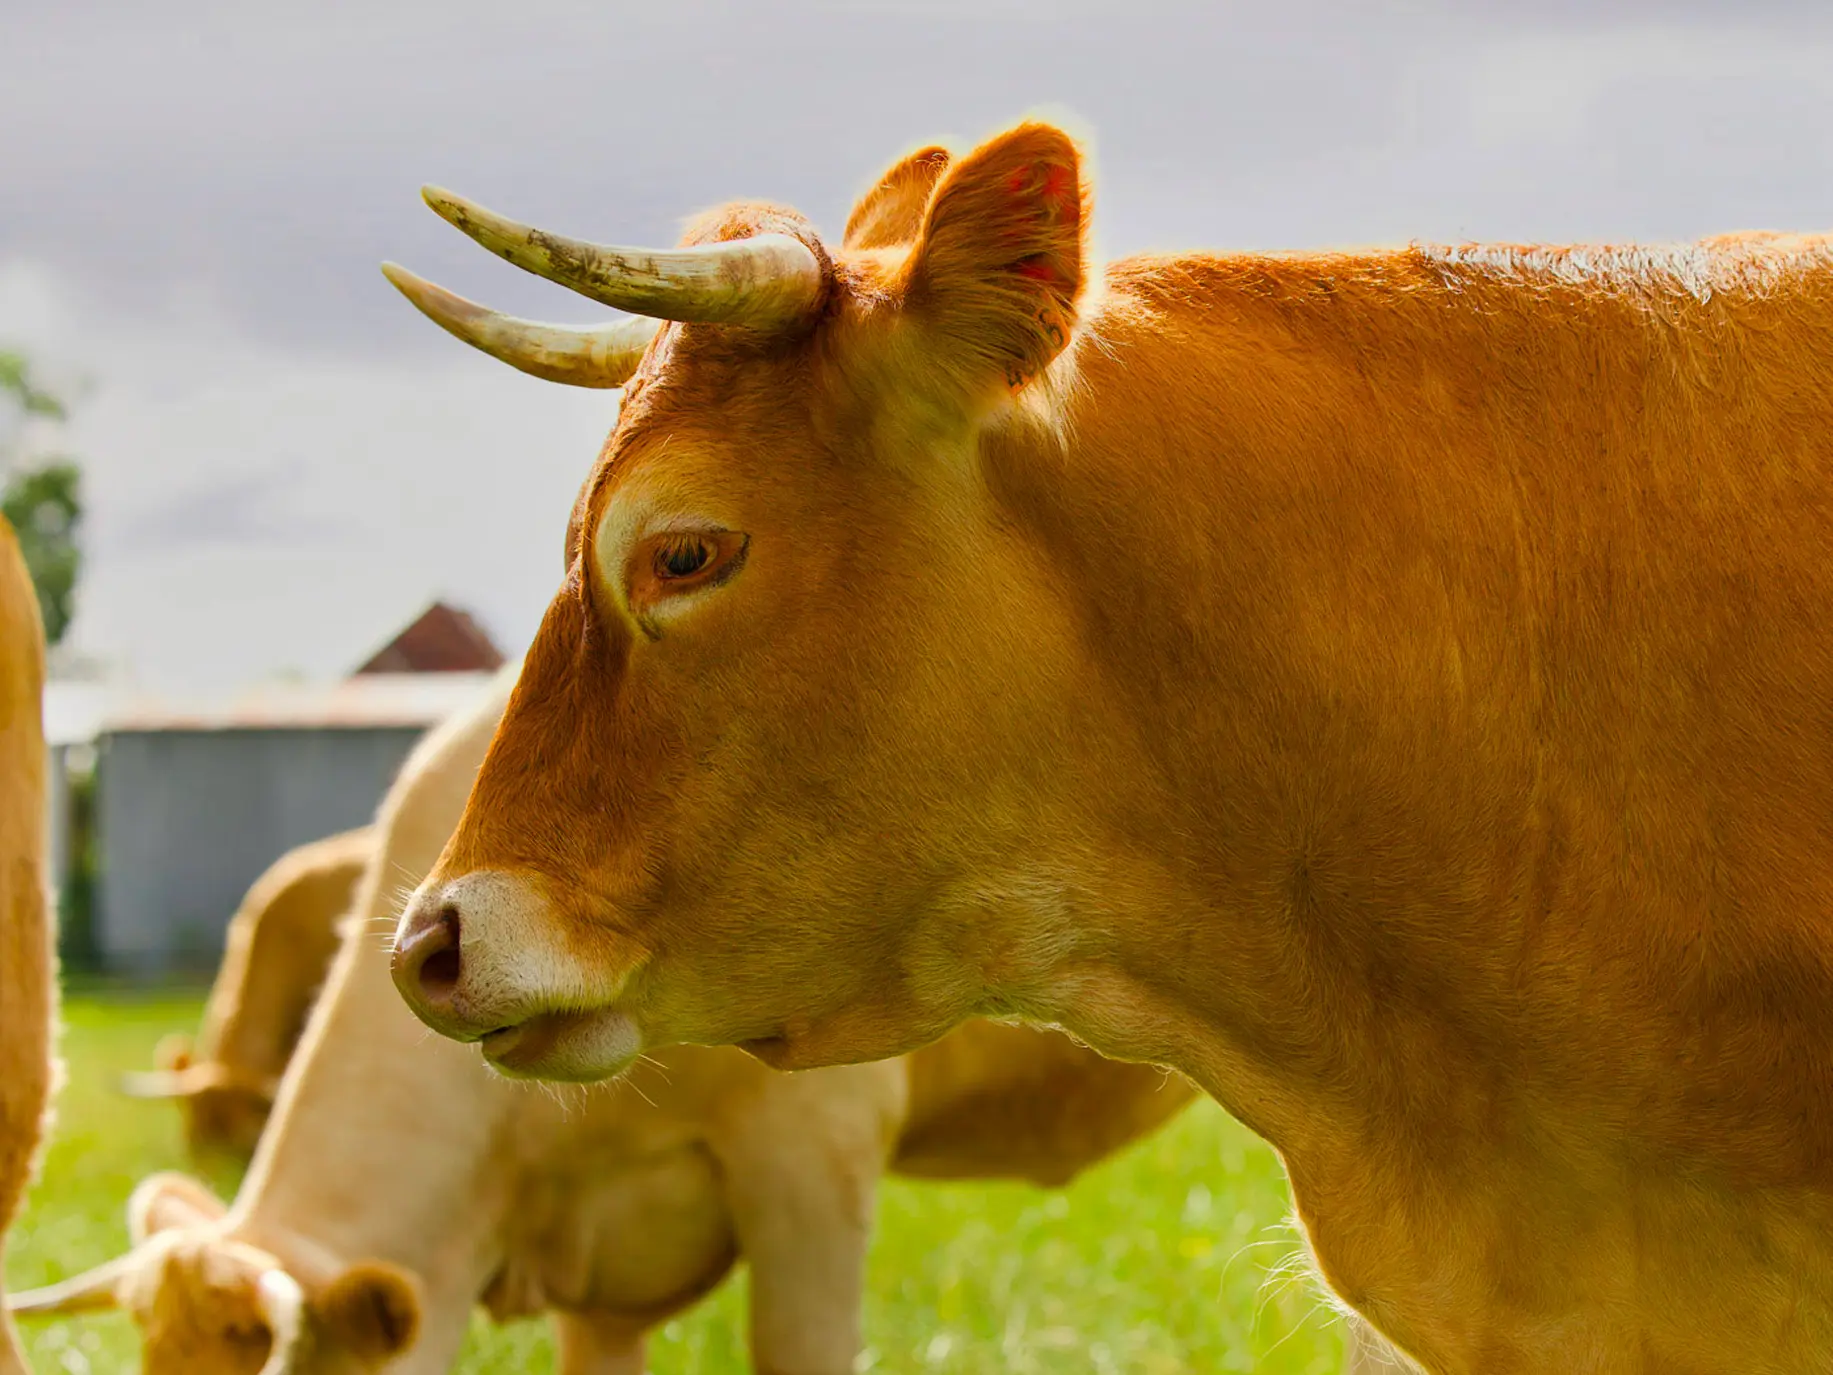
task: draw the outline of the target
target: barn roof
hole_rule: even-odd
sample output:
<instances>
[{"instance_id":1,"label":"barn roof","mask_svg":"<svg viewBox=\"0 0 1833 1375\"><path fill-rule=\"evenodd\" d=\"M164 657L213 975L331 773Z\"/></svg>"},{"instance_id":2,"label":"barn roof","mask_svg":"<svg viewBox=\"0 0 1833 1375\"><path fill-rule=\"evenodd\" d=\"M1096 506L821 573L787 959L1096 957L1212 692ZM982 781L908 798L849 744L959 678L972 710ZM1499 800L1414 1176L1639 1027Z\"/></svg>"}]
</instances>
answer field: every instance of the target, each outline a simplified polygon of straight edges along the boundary
<instances>
[{"instance_id":1,"label":"barn roof","mask_svg":"<svg viewBox=\"0 0 1833 1375\"><path fill-rule=\"evenodd\" d=\"M488 635L468 613L437 600L349 677L341 680L275 680L218 692L173 694L142 691L129 682L53 677L46 685L44 705L47 740L52 745L83 743L116 732L428 727L473 701L505 659Z\"/></svg>"},{"instance_id":2,"label":"barn roof","mask_svg":"<svg viewBox=\"0 0 1833 1375\"><path fill-rule=\"evenodd\" d=\"M474 699L493 676L483 672L445 672L441 673L372 673L326 684L267 683L227 698L209 699L127 698L116 702L100 724L100 733L171 730L336 729L432 726Z\"/></svg>"},{"instance_id":3,"label":"barn roof","mask_svg":"<svg viewBox=\"0 0 1833 1375\"><path fill-rule=\"evenodd\" d=\"M490 672L502 664L505 657L470 613L437 600L389 642L354 671L356 675L469 672Z\"/></svg>"}]
</instances>

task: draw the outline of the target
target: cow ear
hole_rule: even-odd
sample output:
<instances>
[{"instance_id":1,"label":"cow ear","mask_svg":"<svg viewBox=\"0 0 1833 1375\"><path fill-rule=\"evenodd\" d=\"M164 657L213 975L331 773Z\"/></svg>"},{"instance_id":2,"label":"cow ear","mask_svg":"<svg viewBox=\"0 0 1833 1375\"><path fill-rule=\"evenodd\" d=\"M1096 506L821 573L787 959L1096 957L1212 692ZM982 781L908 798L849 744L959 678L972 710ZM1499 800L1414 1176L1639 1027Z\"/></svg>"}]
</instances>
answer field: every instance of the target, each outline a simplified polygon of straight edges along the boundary
<instances>
[{"instance_id":1,"label":"cow ear","mask_svg":"<svg viewBox=\"0 0 1833 1375\"><path fill-rule=\"evenodd\" d=\"M352 1265L328 1284L313 1303L318 1322L332 1342L366 1362L377 1363L398 1357L415 1343L421 1321L422 1305L418 1281L403 1268L373 1259Z\"/></svg>"},{"instance_id":2,"label":"cow ear","mask_svg":"<svg viewBox=\"0 0 1833 1375\"><path fill-rule=\"evenodd\" d=\"M859 200L850 215L844 231L843 246L848 249L874 249L909 243L918 235L932 190L949 163L950 155L945 148L931 145L900 159L880 177L876 185Z\"/></svg>"},{"instance_id":3,"label":"cow ear","mask_svg":"<svg viewBox=\"0 0 1833 1375\"><path fill-rule=\"evenodd\" d=\"M226 1205L200 1182L178 1172L161 1172L148 1177L135 1188L128 1201L127 1210L130 1236L136 1246L151 1236L163 1231L214 1222L227 1212Z\"/></svg>"},{"instance_id":4,"label":"cow ear","mask_svg":"<svg viewBox=\"0 0 1833 1375\"><path fill-rule=\"evenodd\" d=\"M1025 123L987 142L945 172L930 198L919 234L904 270L903 312L919 326L931 363L945 369L965 400L1000 387L1016 393L1068 346L1087 273L1085 171L1082 151L1065 131L1049 124Z\"/></svg>"}]
</instances>

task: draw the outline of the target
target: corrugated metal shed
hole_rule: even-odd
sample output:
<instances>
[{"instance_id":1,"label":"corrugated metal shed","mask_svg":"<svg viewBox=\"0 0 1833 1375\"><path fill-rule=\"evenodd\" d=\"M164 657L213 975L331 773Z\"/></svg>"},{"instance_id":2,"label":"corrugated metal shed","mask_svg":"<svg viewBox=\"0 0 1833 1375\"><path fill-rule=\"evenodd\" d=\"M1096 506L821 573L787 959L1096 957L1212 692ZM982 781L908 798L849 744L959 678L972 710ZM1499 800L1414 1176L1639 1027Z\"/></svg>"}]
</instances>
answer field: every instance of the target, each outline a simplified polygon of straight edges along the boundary
<instances>
[{"instance_id":1,"label":"corrugated metal shed","mask_svg":"<svg viewBox=\"0 0 1833 1375\"><path fill-rule=\"evenodd\" d=\"M100 861L95 934L104 964L117 971L149 974L214 964L228 919L253 880L287 848L365 823L421 733L482 691L491 673L369 674L329 684L271 684L218 700L119 699L102 713L97 736L97 841Z\"/></svg>"}]
</instances>

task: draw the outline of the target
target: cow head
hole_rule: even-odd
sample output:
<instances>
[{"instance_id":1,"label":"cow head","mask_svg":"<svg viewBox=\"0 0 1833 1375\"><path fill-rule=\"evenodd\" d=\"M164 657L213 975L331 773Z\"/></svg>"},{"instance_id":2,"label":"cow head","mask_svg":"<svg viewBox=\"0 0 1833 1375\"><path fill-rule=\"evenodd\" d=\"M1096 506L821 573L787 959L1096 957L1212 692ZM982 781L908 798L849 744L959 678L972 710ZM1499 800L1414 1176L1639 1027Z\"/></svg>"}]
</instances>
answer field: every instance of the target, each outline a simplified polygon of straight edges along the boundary
<instances>
[{"instance_id":1,"label":"cow head","mask_svg":"<svg viewBox=\"0 0 1833 1375\"><path fill-rule=\"evenodd\" d=\"M339 1272L303 1277L291 1273L273 1254L226 1235L224 1204L193 1179L171 1173L149 1176L135 1191L127 1208L134 1248L126 1255L45 1290L8 1295L8 1308L24 1317L123 1307L143 1332L145 1375L353 1375L382 1369L410 1347L417 1336L421 1311L418 1282L401 1268L379 1261L363 1261Z\"/></svg>"},{"instance_id":2,"label":"cow head","mask_svg":"<svg viewBox=\"0 0 1833 1375\"><path fill-rule=\"evenodd\" d=\"M187 1148L198 1158L220 1155L245 1161L252 1155L271 1112L278 1087L278 1077L248 1071L220 1060L195 1060L192 1039L181 1032L162 1037L155 1050L156 1070L124 1074L120 1088L131 1097L176 1100L180 1105Z\"/></svg>"},{"instance_id":3,"label":"cow head","mask_svg":"<svg viewBox=\"0 0 1833 1375\"><path fill-rule=\"evenodd\" d=\"M971 1013L1010 1005L1060 946L1061 868L1084 840L1060 802L1078 698L1075 627L1061 600L1062 570L990 494L1032 477L1000 466L1002 435L1015 464L1056 452L1087 273L1085 178L1078 146L1057 127L1028 122L958 159L928 148L895 165L853 212L844 242L831 251L796 214L761 204L735 204L701 219L673 252L602 248L516 225L440 191L426 193L439 213L508 260L605 302L660 318L566 531L565 580L544 618L456 833L400 920L395 981L419 1017L517 1075L584 1080L618 1073L647 1045L739 1043L780 1067L878 1058L920 1046ZM390 277L445 328L528 371L591 385L629 371L629 334L561 331L495 316L391 267Z\"/></svg>"}]
</instances>

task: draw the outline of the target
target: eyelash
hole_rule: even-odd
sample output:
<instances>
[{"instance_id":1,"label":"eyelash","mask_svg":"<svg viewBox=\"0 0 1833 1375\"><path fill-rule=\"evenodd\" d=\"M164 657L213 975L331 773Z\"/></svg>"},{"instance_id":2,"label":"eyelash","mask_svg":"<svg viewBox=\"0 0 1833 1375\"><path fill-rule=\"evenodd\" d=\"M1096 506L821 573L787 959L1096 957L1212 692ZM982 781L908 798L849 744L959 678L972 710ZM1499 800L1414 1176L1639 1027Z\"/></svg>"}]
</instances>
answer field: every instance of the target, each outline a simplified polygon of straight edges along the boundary
<instances>
[{"instance_id":1,"label":"eyelash","mask_svg":"<svg viewBox=\"0 0 1833 1375\"><path fill-rule=\"evenodd\" d=\"M719 584L737 573L743 565L748 551L749 535L727 530L695 530L660 534L643 543L633 560L629 592L632 608L641 613L667 597Z\"/></svg>"},{"instance_id":2,"label":"eyelash","mask_svg":"<svg viewBox=\"0 0 1833 1375\"><path fill-rule=\"evenodd\" d=\"M712 561L715 551L705 539L695 534L684 534L665 538L655 546L652 557L652 570L658 578L667 581L676 581L690 578L701 571ZM687 566L680 566L684 561Z\"/></svg>"}]
</instances>

